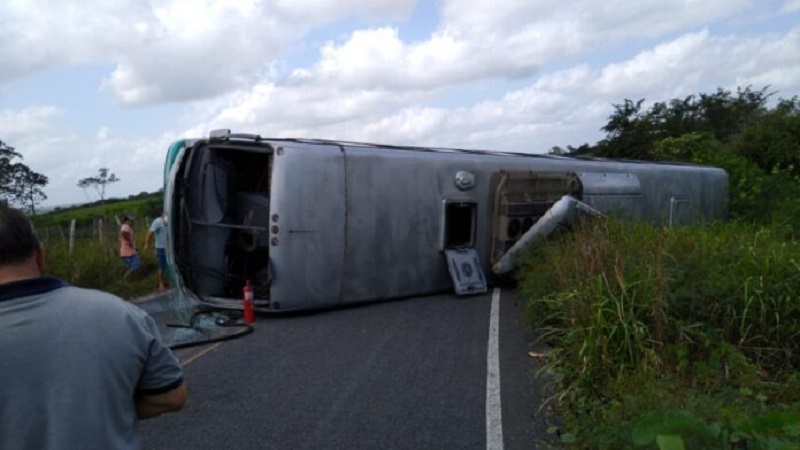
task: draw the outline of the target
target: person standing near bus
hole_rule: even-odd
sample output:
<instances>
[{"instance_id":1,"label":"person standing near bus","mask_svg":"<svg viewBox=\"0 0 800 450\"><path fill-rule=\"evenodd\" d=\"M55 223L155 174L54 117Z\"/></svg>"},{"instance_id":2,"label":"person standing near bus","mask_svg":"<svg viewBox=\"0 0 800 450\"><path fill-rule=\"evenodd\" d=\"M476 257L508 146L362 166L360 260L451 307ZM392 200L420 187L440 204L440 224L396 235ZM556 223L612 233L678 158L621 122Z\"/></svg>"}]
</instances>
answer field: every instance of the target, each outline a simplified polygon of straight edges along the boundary
<instances>
[{"instance_id":1,"label":"person standing near bus","mask_svg":"<svg viewBox=\"0 0 800 450\"><path fill-rule=\"evenodd\" d=\"M154 219L151 224L145 239L144 252L148 250L151 239L154 238L154 244L158 267L158 290L162 291L166 289L167 285L165 281L165 273L167 269L166 248L166 212L163 210L161 216Z\"/></svg>"},{"instance_id":2,"label":"person standing near bus","mask_svg":"<svg viewBox=\"0 0 800 450\"><path fill-rule=\"evenodd\" d=\"M133 217L129 215L125 215L119 233L120 251L120 255L126 268L122 279L126 279L133 273L138 272L140 261L138 253L135 245L134 234L132 226L134 221Z\"/></svg>"}]
</instances>

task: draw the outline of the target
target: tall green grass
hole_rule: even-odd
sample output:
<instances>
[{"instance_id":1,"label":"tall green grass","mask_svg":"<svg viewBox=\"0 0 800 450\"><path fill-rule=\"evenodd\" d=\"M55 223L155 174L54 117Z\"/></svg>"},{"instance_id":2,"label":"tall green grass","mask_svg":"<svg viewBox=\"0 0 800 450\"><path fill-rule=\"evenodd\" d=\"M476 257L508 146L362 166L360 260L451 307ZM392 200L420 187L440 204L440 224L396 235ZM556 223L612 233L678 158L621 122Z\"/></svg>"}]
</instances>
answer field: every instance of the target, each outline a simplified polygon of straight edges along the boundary
<instances>
[{"instance_id":1,"label":"tall green grass","mask_svg":"<svg viewBox=\"0 0 800 450\"><path fill-rule=\"evenodd\" d=\"M732 223L694 226L670 229L610 220L591 223L577 231L539 245L523 255L519 276L528 318L552 347L547 368L555 373L558 386L557 400L565 417L567 440L575 442L575 448L683 448L789 448L798 448L800 429L800 303L800 244L785 240L785 232Z\"/></svg>"},{"instance_id":2,"label":"tall green grass","mask_svg":"<svg viewBox=\"0 0 800 450\"><path fill-rule=\"evenodd\" d=\"M115 228L105 233L102 240L98 237L75 239L72 255L69 251L69 240L58 237L45 238L40 234L45 255L45 274L55 276L75 286L107 291L126 299L134 299L154 292L157 285L156 271L157 265L151 241L151 248L143 253L144 239L148 228L137 224L134 234L141 261L138 274L133 274L127 279L122 279L125 268L119 255L119 245Z\"/></svg>"}]
</instances>

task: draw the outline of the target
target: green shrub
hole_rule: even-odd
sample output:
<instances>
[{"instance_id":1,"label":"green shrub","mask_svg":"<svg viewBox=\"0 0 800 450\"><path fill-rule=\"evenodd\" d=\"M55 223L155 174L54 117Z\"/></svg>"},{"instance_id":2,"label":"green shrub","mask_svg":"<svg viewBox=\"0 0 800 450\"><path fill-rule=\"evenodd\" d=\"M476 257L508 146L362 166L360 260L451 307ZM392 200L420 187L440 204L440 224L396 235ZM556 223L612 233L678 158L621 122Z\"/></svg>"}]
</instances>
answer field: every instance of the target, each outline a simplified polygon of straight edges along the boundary
<instances>
[{"instance_id":1,"label":"green shrub","mask_svg":"<svg viewBox=\"0 0 800 450\"><path fill-rule=\"evenodd\" d=\"M661 441L690 443L692 448L733 448L706 446L704 439L720 444L743 427L744 419L800 409L800 380L794 375L800 368L800 255L800 244L786 240L782 230L735 223L669 229L609 220L589 224L575 232L536 246L523 256L518 274L529 320L542 330L542 337L553 347L547 368L555 373L565 422L579 448L634 448L633 430L642 417L656 414L689 414L695 423L730 431L693 436L689 429ZM757 449L759 439L797 444L796 436L782 426L763 433L735 434Z\"/></svg>"}]
</instances>

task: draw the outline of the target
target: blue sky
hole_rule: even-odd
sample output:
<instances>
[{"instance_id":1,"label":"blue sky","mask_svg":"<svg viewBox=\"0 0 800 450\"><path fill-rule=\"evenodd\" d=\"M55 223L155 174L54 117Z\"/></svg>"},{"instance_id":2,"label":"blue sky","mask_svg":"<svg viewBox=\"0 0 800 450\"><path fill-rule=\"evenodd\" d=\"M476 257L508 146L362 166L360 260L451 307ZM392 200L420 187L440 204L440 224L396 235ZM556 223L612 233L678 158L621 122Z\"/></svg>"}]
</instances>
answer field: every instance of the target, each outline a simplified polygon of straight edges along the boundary
<instances>
[{"instance_id":1,"label":"blue sky","mask_svg":"<svg viewBox=\"0 0 800 450\"><path fill-rule=\"evenodd\" d=\"M651 102L741 86L769 87L785 99L800 94L800 0L535 0L488 2L481 0L335 0L85 0L81 1L3 0L0 11L0 139L23 153L25 164L49 177L46 206L85 202L89 196L76 186L77 180L108 166L122 181L110 187L108 195L118 197L159 189L165 150L174 139L205 136L210 129L223 128L278 137L312 137L389 143L507 150L542 153L553 147L597 142L613 104L628 98Z\"/></svg>"}]
</instances>

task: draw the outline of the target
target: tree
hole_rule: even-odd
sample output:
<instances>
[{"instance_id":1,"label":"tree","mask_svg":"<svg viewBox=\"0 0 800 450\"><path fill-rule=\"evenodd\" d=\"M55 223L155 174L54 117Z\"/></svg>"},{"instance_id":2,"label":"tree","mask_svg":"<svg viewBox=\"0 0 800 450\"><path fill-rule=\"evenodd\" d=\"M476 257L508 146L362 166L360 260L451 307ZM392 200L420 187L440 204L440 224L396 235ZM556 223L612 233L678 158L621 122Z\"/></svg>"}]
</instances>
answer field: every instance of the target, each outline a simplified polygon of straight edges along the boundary
<instances>
[{"instance_id":1,"label":"tree","mask_svg":"<svg viewBox=\"0 0 800 450\"><path fill-rule=\"evenodd\" d=\"M660 159L655 144L665 138L676 138L688 133L703 133L710 134L718 141L729 145L740 140L743 130L761 122L764 116L771 113L766 104L773 93L769 92L767 87L755 91L749 86L745 88L738 88L735 95L728 91L719 88L715 93L694 95L665 102L657 102L649 110L643 110L644 98L636 101L625 99L623 103L613 105L614 110L601 130L606 132L606 138L600 141L590 152L597 156L646 160ZM791 104L784 107L791 109Z\"/></svg>"},{"instance_id":2,"label":"tree","mask_svg":"<svg viewBox=\"0 0 800 450\"><path fill-rule=\"evenodd\" d=\"M16 152L14 148L0 141L0 199L27 210L31 213L35 213L37 204L47 198L42 189L49 182L47 177L30 169L26 164L12 161L16 158L22 158L21 154Z\"/></svg>"},{"instance_id":3,"label":"tree","mask_svg":"<svg viewBox=\"0 0 800 450\"><path fill-rule=\"evenodd\" d=\"M597 150L601 156L616 158L648 159L652 150L653 136L653 125L646 112L642 112L643 98L635 102L626 98L623 103L613 105L614 111L609 117L608 123L600 129L606 133L607 137L598 143Z\"/></svg>"},{"instance_id":4,"label":"tree","mask_svg":"<svg viewBox=\"0 0 800 450\"><path fill-rule=\"evenodd\" d=\"M625 99L622 103L614 104L606 125L601 128L607 135L595 145L578 148L566 146L567 154L573 156L594 156L655 161L687 162L715 166L725 169L729 176L729 207L731 217L743 220L776 225L791 232L793 237L800 226L800 209L796 200L800 195L800 98L779 99L771 106L773 93L767 88L753 89L749 86L732 92L720 89L713 93L693 95L664 102L656 102L648 110L643 107L644 99L636 101ZM553 153L563 151L562 147L554 147Z\"/></svg>"},{"instance_id":5,"label":"tree","mask_svg":"<svg viewBox=\"0 0 800 450\"><path fill-rule=\"evenodd\" d=\"M5 194L7 190L7 186L11 177L12 161L14 158L21 157L21 155L15 151L15 149L0 141L0 194Z\"/></svg>"},{"instance_id":6,"label":"tree","mask_svg":"<svg viewBox=\"0 0 800 450\"><path fill-rule=\"evenodd\" d=\"M763 114L760 120L748 123L742 127L739 138L735 143L734 148L737 152L755 163L764 170L770 173L774 173L784 171L794 177L800 177L800 100L797 96L792 98L780 100L776 107Z\"/></svg>"},{"instance_id":7,"label":"tree","mask_svg":"<svg viewBox=\"0 0 800 450\"><path fill-rule=\"evenodd\" d=\"M12 202L17 204L26 209L32 214L36 214L36 206L42 201L47 199L47 195L43 192L42 187L48 183L48 178L41 174L33 171L23 164L18 163L14 165L15 169L12 174L13 183L12 184Z\"/></svg>"},{"instance_id":8,"label":"tree","mask_svg":"<svg viewBox=\"0 0 800 450\"><path fill-rule=\"evenodd\" d=\"M105 200L106 187L109 184L122 180L114 174L109 172L110 169L106 168L100 168L98 171L98 175L94 177L89 177L79 180L77 186L85 190L92 186L98 195L101 202Z\"/></svg>"}]
</instances>

